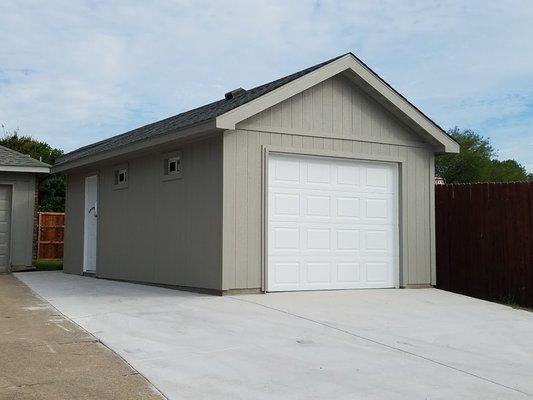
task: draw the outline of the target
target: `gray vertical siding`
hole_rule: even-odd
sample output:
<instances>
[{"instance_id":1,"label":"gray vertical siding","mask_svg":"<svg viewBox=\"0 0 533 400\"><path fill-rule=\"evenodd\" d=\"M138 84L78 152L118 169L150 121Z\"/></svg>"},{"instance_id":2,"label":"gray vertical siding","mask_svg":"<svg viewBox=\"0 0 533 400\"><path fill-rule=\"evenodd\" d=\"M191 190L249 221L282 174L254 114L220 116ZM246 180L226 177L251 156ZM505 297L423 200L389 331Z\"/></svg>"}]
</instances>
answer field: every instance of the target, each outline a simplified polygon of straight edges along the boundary
<instances>
[{"instance_id":1,"label":"gray vertical siding","mask_svg":"<svg viewBox=\"0 0 533 400\"><path fill-rule=\"evenodd\" d=\"M65 210L64 256L63 269L65 273L79 274L83 274L83 250L84 218L84 194L85 174L67 174L67 181L66 199Z\"/></svg>"},{"instance_id":2,"label":"gray vertical siding","mask_svg":"<svg viewBox=\"0 0 533 400\"><path fill-rule=\"evenodd\" d=\"M223 289L261 288L262 279L261 254L262 244L262 150L264 146L283 147L285 151L292 149L296 152L319 151L329 155L351 155L355 158L371 156L396 159L402 162L401 179L401 256L400 285L421 285L430 284L432 280L432 254L434 235L432 231L432 218L433 212L432 193L433 149L423 143L421 139L343 76L339 75L328 80L242 122L235 131L226 131L224 135L223 250Z\"/></svg>"},{"instance_id":3,"label":"gray vertical siding","mask_svg":"<svg viewBox=\"0 0 533 400\"><path fill-rule=\"evenodd\" d=\"M33 237L35 202L35 175L28 173L14 173L2 172L0 175L0 185L9 185L12 189L11 202L12 206L11 219L11 247L10 251L11 265L15 267L31 266L33 255Z\"/></svg>"},{"instance_id":4,"label":"gray vertical siding","mask_svg":"<svg viewBox=\"0 0 533 400\"><path fill-rule=\"evenodd\" d=\"M221 223L222 195L222 137L192 143L187 146L167 149L163 152L183 149L183 175L182 179L162 180L163 156L159 153L128 160L128 188L116 190L113 185L114 166L99 167L99 206L97 260L97 273L99 277L214 289L221 289L222 271L221 250L222 246Z\"/></svg>"}]
</instances>

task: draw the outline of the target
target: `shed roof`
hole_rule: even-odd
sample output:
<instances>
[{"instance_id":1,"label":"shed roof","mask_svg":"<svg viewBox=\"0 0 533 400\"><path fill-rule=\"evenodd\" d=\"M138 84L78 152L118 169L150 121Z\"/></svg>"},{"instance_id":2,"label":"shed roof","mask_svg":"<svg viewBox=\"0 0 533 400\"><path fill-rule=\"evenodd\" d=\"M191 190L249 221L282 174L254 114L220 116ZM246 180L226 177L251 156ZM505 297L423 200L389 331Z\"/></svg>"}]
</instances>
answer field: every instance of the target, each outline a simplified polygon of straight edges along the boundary
<instances>
[{"instance_id":1,"label":"shed roof","mask_svg":"<svg viewBox=\"0 0 533 400\"><path fill-rule=\"evenodd\" d=\"M343 56L342 55L332 59L300 71L276 80L242 92L230 99L222 99L200 107L179 114L135 129L90 145L82 147L59 158L57 164L68 162L84 157L123 146L163 134L173 130L184 128L215 118L227 112L253 100L300 77L317 69Z\"/></svg>"},{"instance_id":2,"label":"shed roof","mask_svg":"<svg viewBox=\"0 0 533 400\"><path fill-rule=\"evenodd\" d=\"M64 155L56 161L56 165L66 164L77 160L120 148L139 142L147 140L172 132L178 131L228 114L236 109L253 102L267 94L283 87L288 84L314 72L347 56L359 63L383 84L395 94L400 97L402 102L413 109L429 122L433 129L439 134L446 137L454 143L456 142L441 128L391 87L367 66L351 53L347 53L337 57L273 81L248 90L235 91L233 97L223 99L135 129L80 148ZM69 169L61 167L60 169Z\"/></svg>"},{"instance_id":3,"label":"shed roof","mask_svg":"<svg viewBox=\"0 0 533 400\"><path fill-rule=\"evenodd\" d=\"M49 169L50 165L30 157L30 156L8 148L0 145L0 171L9 171L32 172L49 172L42 169Z\"/></svg>"}]
</instances>

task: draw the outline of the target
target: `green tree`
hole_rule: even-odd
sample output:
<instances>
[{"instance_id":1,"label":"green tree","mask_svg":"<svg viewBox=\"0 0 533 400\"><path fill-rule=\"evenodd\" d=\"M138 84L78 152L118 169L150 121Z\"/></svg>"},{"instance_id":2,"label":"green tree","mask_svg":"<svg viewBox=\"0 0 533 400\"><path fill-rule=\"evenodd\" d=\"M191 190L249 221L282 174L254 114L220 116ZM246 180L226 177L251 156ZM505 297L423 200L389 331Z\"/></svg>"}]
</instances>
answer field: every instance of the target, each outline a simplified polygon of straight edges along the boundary
<instances>
[{"instance_id":1,"label":"green tree","mask_svg":"<svg viewBox=\"0 0 533 400\"><path fill-rule=\"evenodd\" d=\"M53 165L56 159L62 155L63 151L57 148L53 148L45 142L39 141L29 136L19 134L19 130L15 129L11 133L4 131L4 135L2 139L0 139L0 145L17 151L21 153L26 154L35 159L40 160L51 165Z\"/></svg>"},{"instance_id":2,"label":"green tree","mask_svg":"<svg viewBox=\"0 0 533 400\"><path fill-rule=\"evenodd\" d=\"M53 174L41 181L39 185L39 202L38 207L39 211L64 212L65 206L66 180L64 174Z\"/></svg>"},{"instance_id":3,"label":"green tree","mask_svg":"<svg viewBox=\"0 0 533 400\"><path fill-rule=\"evenodd\" d=\"M0 145L17 151L21 153L30 155L33 158L47 163L53 165L56 159L64 153L61 149L54 148L45 142L34 139L30 136L20 135L18 129L9 133L4 131L4 135L0 140ZM60 212L64 211L65 205L65 195L66 179L63 174L56 174L47 176L40 180L38 189L39 193L38 210L43 211Z\"/></svg>"},{"instance_id":4,"label":"green tree","mask_svg":"<svg viewBox=\"0 0 533 400\"><path fill-rule=\"evenodd\" d=\"M506 160L502 161L496 160L492 160L492 166L491 181L496 182L526 181L527 181L529 177L527 172L525 168L515 160Z\"/></svg>"},{"instance_id":5,"label":"green tree","mask_svg":"<svg viewBox=\"0 0 533 400\"><path fill-rule=\"evenodd\" d=\"M436 175L444 178L447 183L501 182L514 181L524 181L528 179L528 174L524 167L515 160L507 160L501 161L496 158L497 154L495 150L488 139L471 130L460 130L457 126L448 132L460 145L460 154L448 154L437 157L436 161L435 170Z\"/></svg>"}]
</instances>

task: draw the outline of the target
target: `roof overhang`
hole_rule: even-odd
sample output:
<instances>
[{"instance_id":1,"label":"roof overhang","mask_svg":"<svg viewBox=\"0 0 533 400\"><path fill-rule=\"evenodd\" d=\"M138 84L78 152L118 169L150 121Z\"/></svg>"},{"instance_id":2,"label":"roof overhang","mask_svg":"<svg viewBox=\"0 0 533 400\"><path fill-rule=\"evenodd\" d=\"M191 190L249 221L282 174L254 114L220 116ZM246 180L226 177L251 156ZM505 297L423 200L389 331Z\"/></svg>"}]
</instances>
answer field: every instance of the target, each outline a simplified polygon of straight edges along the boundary
<instances>
[{"instance_id":1,"label":"roof overhang","mask_svg":"<svg viewBox=\"0 0 533 400\"><path fill-rule=\"evenodd\" d=\"M127 154L141 154L157 148L161 145L175 141L186 141L192 137L198 139L204 136L208 136L216 130L214 119L189 127L172 131L162 135L137 142L118 148L107 151L101 152L78 159L69 162L69 161L52 166L51 171L53 173L66 172L64 171L87 167L95 163L105 162L110 159L120 157Z\"/></svg>"},{"instance_id":2,"label":"roof overhang","mask_svg":"<svg viewBox=\"0 0 533 400\"><path fill-rule=\"evenodd\" d=\"M50 172L50 167L42 166L16 166L4 165L0 165L0 172L13 172L30 173L45 174L49 174Z\"/></svg>"},{"instance_id":3,"label":"roof overhang","mask_svg":"<svg viewBox=\"0 0 533 400\"><path fill-rule=\"evenodd\" d=\"M216 118L216 127L222 129L235 129L238 123L317 84L338 74L342 73L349 77L355 83L368 93L427 141L433 145L436 153L459 153L459 144L442 129L389 85L361 61L351 54L346 55L272 91L267 93L260 97L223 114Z\"/></svg>"}]
</instances>

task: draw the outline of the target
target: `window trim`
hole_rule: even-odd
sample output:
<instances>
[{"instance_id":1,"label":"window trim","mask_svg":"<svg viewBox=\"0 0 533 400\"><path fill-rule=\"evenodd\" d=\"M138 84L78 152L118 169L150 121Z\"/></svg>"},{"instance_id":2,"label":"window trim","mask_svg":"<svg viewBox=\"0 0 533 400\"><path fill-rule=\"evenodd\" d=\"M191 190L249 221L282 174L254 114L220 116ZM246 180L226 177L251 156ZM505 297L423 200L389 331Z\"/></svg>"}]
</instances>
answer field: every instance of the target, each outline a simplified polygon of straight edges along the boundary
<instances>
[{"instance_id":1,"label":"window trim","mask_svg":"<svg viewBox=\"0 0 533 400\"><path fill-rule=\"evenodd\" d=\"M120 164L122 165L117 165L113 167L113 189L115 190L124 189L128 188L129 182L129 169L127 164ZM119 181L121 173L124 173L125 180L122 182Z\"/></svg>"},{"instance_id":2,"label":"window trim","mask_svg":"<svg viewBox=\"0 0 533 400\"><path fill-rule=\"evenodd\" d=\"M184 163L183 162L183 150L178 150L163 154L161 159L162 161L162 171L161 176L163 181L167 181L177 179L181 179L183 176ZM176 161L177 171L170 171L169 165L174 161Z\"/></svg>"}]
</instances>

